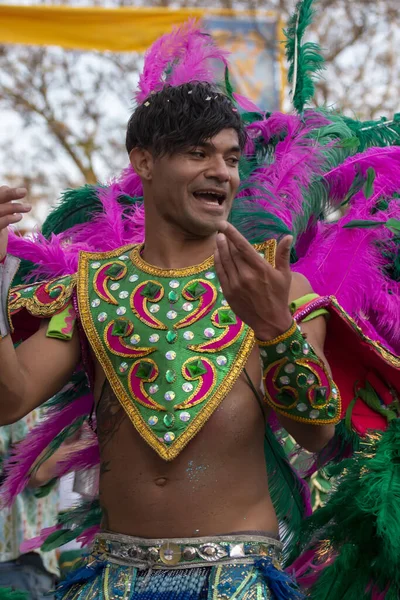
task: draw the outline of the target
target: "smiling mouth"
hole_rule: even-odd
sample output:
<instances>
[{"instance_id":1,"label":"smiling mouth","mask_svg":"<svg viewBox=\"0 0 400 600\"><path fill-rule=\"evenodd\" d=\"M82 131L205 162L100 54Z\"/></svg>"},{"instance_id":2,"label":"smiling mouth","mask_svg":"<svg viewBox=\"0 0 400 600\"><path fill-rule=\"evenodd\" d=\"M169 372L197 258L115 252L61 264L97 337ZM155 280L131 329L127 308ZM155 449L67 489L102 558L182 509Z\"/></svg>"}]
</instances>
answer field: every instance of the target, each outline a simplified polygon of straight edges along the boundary
<instances>
[{"instance_id":1,"label":"smiling mouth","mask_svg":"<svg viewBox=\"0 0 400 600\"><path fill-rule=\"evenodd\" d=\"M210 203L221 206L225 201L227 196L225 192L221 191L207 190L199 190L194 192L193 191L193 196L197 199Z\"/></svg>"}]
</instances>

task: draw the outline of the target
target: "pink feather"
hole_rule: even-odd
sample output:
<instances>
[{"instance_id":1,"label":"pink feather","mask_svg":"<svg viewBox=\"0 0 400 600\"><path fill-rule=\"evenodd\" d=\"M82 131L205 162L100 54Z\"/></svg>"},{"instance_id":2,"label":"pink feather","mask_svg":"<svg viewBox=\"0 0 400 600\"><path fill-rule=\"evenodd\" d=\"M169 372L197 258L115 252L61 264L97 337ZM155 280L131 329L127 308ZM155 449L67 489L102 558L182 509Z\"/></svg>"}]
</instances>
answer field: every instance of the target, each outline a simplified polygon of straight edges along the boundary
<instances>
[{"instance_id":1,"label":"pink feather","mask_svg":"<svg viewBox=\"0 0 400 600\"><path fill-rule=\"evenodd\" d=\"M98 441L95 439L94 443L86 448L77 451L70 454L67 459L57 465L56 473L58 477L61 477L72 471L79 471L88 469L99 464L100 457Z\"/></svg>"},{"instance_id":2,"label":"pink feather","mask_svg":"<svg viewBox=\"0 0 400 600\"><path fill-rule=\"evenodd\" d=\"M28 483L31 469L37 459L46 449L57 435L77 419L88 414L93 406L93 396L89 394L74 401L61 409L57 406L49 410L47 418L30 431L26 438L17 445L10 457L6 460L3 468L4 478L0 494L0 502L1 506L11 505L17 495L22 492Z\"/></svg>"}]
</instances>

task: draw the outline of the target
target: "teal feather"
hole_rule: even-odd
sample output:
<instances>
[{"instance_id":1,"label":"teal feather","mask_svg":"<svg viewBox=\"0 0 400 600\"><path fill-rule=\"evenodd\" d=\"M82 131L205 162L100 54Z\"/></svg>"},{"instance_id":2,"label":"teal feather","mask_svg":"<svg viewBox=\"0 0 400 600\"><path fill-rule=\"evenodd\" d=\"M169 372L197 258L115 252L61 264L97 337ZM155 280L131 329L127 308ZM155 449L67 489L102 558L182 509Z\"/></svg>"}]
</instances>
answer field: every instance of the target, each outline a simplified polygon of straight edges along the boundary
<instances>
[{"instance_id":1,"label":"teal feather","mask_svg":"<svg viewBox=\"0 0 400 600\"><path fill-rule=\"evenodd\" d=\"M99 186L89 185L85 185L76 189L68 189L63 193L57 206L52 210L43 224L42 229L43 234L47 239L53 234L58 234L72 227L89 221L92 215L102 210L102 205L98 197L97 190Z\"/></svg>"},{"instance_id":2,"label":"teal feather","mask_svg":"<svg viewBox=\"0 0 400 600\"><path fill-rule=\"evenodd\" d=\"M390 422L387 431L380 435L373 434L363 442L362 450L352 458L330 467L330 475L338 477L337 487L332 493L327 503L302 524L298 535L304 549L317 540L321 540L321 558L339 553L339 558L323 571L310 593L313 600L328 600L339 598L343 600L355 600L372 597L370 593L366 594L366 587L372 582L382 593L387 587L387 592L394 597L400 593L400 573L398 567L400 560L400 420L396 419ZM357 570L357 578L353 577Z\"/></svg>"},{"instance_id":3,"label":"teal feather","mask_svg":"<svg viewBox=\"0 0 400 600\"><path fill-rule=\"evenodd\" d=\"M287 555L288 548L296 547L296 534L300 527L306 515L306 508L302 494L301 481L294 470L289 461L286 452L269 426L267 426L265 434L264 449L267 468L269 492L275 509L280 526L280 537L284 547L284 556Z\"/></svg>"},{"instance_id":4,"label":"teal feather","mask_svg":"<svg viewBox=\"0 0 400 600\"><path fill-rule=\"evenodd\" d=\"M324 67L324 60L320 52L320 48L317 44L309 42L303 43L303 38L307 28L312 23L313 15L313 9L312 11L313 0L301 0L297 3L295 11L289 21L287 29L285 30L286 40L286 54L289 65L288 78L289 82L292 86L292 98L293 104L298 113L302 113L307 103L313 98L315 89L314 80L315 75L321 71Z\"/></svg>"}]
</instances>

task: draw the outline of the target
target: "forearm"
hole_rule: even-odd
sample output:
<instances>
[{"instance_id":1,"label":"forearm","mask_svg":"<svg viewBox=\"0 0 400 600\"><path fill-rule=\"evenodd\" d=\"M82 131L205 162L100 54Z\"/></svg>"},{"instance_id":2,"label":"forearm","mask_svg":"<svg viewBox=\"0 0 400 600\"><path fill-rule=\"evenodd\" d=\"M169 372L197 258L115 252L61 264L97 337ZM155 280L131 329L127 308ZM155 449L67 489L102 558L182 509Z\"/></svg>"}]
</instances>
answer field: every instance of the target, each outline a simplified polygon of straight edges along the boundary
<instances>
[{"instance_id":1,"label":"forearm","mask_svg":"<svg viewBox=\"0 0 400 600\"><path fill-rule=\"evenodd\" d=\"M26 414L23 409L25 404L25 400L27 389L26 375L22 366L19 360L10 335L8 335L0 340L0 425L7 425L13 423L21 418Z\"/></svg>"}]
</instances>

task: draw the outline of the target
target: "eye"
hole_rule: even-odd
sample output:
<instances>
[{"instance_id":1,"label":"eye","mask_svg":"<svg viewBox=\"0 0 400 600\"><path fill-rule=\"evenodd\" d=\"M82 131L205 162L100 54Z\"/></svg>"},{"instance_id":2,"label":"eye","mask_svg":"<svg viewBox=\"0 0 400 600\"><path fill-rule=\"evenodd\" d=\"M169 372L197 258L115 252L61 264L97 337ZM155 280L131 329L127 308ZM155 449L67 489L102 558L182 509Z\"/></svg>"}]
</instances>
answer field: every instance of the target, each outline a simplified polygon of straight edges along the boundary
<instances>
[{"instance_id":1,"label":"eye","mask_svg":"<svg viewBox=\"0 0 400 600\"><path fill-rule=\"evenodd\" d=\"M235 156L232 156L227 159L228 164L232 166L237 166L239 163L239 158Z\"/></svg>"},{"instance_id":2,"label":"eye","mask_svg":"<svg viewBox=\"0 0 400 600\"><path fill-rule=\"evenodd\" d=\"M198 158L205 158L205 155L204 151L198 150L194 150L190 152L190 155L195 157Z\"/></svg>"}]
</instances>

